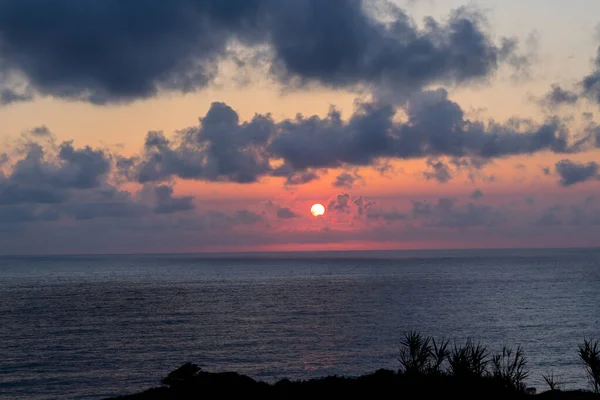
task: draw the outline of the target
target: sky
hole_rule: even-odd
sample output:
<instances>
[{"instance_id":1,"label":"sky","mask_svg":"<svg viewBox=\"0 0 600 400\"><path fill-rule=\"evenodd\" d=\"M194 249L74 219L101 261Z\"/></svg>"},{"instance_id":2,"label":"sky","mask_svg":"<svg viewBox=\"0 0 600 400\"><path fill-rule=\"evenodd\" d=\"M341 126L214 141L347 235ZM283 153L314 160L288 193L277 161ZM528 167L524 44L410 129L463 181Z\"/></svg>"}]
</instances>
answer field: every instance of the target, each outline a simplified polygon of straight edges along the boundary
<instances>
[{"instance_id":1,"label":"sky","mask_svg":"<svg viewBox=\"0 0 600 400\"><path fill-rule=\"evenodd\" d=\"M600 3L594 0L485 0L467 2L456 0L187 0L128 2L105 0L0 0L0 254L132 253L548 247L600 247L600 127L597 115L600 105ZM325 205L325 215L314 218L309 209L315 202Z\"/></svg>"}]
</instances>

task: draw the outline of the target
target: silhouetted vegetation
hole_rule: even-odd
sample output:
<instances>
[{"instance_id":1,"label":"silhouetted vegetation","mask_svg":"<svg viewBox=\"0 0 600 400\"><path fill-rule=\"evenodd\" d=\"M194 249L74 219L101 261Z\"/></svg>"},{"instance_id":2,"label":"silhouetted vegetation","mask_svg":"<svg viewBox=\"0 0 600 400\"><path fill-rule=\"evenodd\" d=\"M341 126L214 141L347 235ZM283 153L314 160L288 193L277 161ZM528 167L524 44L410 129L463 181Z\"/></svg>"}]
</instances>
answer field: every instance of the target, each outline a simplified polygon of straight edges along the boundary
<instances>
[{"instance_id":1,"label":"silhouetted vegetation","mask_svg":"<svg viewBox=\"0 0 600 400\"><path fill-rule=\"evenodd\" d=\"M599 340L593 341L585 339L583 344L579 346L579 350L578 354L585 365L589 381L593 389L594 393L600 393L600 347Z\"/></svg>"},{"instance_id":2,"label":"silhouetted vegetation","mask_svg":"<svg viewBox=\"0 0 600 400\"><path fill-rule=\"evenodd\" d=\"M484 345L468 340L463 345L455 344L451 348L448 340L439 340L413 332L408 332L401 341L398 360L400 365L397 371L380 369L374 373L355 377L330 376L317 379L291 381L286 378L274 384L256 381L249 377L232 372L210 373L191 363L185 364L161 380L163 386L132 395L117 398L122 400L205 399L247 398L266 399L383 399L398 397L403 398L494 398L515 399L536 396L546 399L600 399L599 388L600 366L600 348L597 341L585 340L579 348L579 355L587 370L593 391L562 391L558 380L553 373L542 376L550 390L537 394L534 388L527 388L524 381L529 375L523 349L518 346L515 350L506 346L498 353L491 352Z\"/></svg>"},{"instance_id":3,"label":"silhouetted vegetation","mask_svg":"<svg viewBox=\"0 0 600 400\"><path fill-rule=\"evenodd\" d=\"M548 374L542 374L542 377L548 386L551 391L560 391L561 389L562 384L559 377L555 376L553 371L552 373L552 371Z\"/></svg>"}]
</instances>

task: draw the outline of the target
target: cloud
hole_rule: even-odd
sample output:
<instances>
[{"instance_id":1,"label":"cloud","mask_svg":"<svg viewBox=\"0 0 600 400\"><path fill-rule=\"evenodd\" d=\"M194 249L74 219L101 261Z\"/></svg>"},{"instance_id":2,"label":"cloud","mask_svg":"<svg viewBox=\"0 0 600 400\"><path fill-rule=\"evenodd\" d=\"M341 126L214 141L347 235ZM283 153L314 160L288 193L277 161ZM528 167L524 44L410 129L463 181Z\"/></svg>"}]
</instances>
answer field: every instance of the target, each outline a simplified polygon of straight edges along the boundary
<instances>
[{"instance_id":1,"label":"cloud","mask_svg":"<svg viewBox=\"0 0 600 400\"><path fill-rule=\"evenodd\" d=\"M271 0L177 0L141 5L135 2L94 1L83 7L71 0L25 3L19 0L3 0L0 4L0 35L3 39L0 55L0 82L6 82L0 89L0 100L5 104L32 99L35 94L98 104L121 103L154 96L161 91L191 92L205 88L219 75L219 62L230 58L243 67L258 59L269 64L272 75L286 84L295 85L313 82L330 87L388 87L397 93L420 89L430 84L461 84L490 77L503 62L516 67L528 64L527 57L516 55L517 45L513 38L504 38L496 45L484 27L487 23L479 12L463 8L453 11L444 23L428 17L420 29L401 8L386 3L386 15L378 15L378 4L356 0L305 0L290 2ZM239 56L236 46L250 49L250 57Z\"/></svg>"},{"instance_id":2,"label":"cloud","mask_svg":"<svg viewBox=\"0 0 600 400\"><path fill-rule=\"evenodd\" d=\"M430 17L424 19L425 28L420 29L403 10L388 3L386 17L391 20L387 25L373 18L365 12L368 2L339 0L324 2L317 0L282 4L278 2L278 14L273 26L274 72L285 81L297 80L301 83L315 81L334 87L347 87L361 83L381 89L389 88L391 92L418 90L431 83L462 83L487 77L496 70L502 61L515 61L516 42L512 39L504 39L499 46L494 44L483 28L486 22L481 14L471 9L461 8L452 12L447 21L442 23Z\"/></svg>"},{"instance_id":3,"label":"cloud","mask_svg":"<svg viewBox=\"0 0 600 400\"><path fill-rule=\"evenodd\" d=\"M375 202L371 200L366 200L363 196L359 196L352 201L355 206L356 206L358 215L361 216L365 214L372 206L374 206Z\"/></svg>"},{"instance_id":4,"label":"cloud","mask_svg":"<svg viewBox=\"0 0 600 400\"><path fill-rule=\"evenodd\" d=\"M428 180L435 180L440 183L446 183L452 179L452 174L450 169L447 165L440 161L432 159L427 159L427 166L433 170L431 171L427 171L422 174Z\"/></svg>"},{"instance_id":5,"label":"cloud","mask_svg":"<svg viewBox=\"0 0 600 400\"><path fill-rule=\"evenodd\" d=\"M475 199L473 200L478 200L484 197L484 195L482 191L478 189L477 189L471 194L471 198Z\"/></svg>"},{"instance_id":6,"label":"cloud","mask_svg":"<svg viewBox=\"0 0 600 400\"><path fill-rule=\"evenodd\" d=\"M563 223L561 216L559 215L562 208L561 206L552 206L545 210L533 224L546 227L553 227L562 225Z\"/></svg>"},{"instance_id":7,"label":"cloud","mask_svg":"<svg viewBox=\"0 0 600 400\"><path fill-rule=\"evenodd\" d=\"M177 197L173 196L174 191L172 187L164 185L161 185L154 188L156 200L156 204L153 211L158 214L170 214L182 211L187 211L195 209L194 196L185 196Z\"/></svg>"},{"instance_id":8,"label":"cloud","mask_svg":"<svg viewBox=\"0 0 600 400\"><path fill-rule=\"evenodd\" d=\"M50 221L54 221L58 220L60 216L59 212L55 209L37 205L29 204L23 204L25 205L20 205L8 207L4 205L0 206L0 223L12 226L15 224Z\"/></svg>"},{"instance_id":9,"label":"cloud","mask_svg":"<svg viewBox=\"0 0 600 400\"><path fill-rule=\"evenodd\" d=\"M248 122L241 122L236 111L224 103L214 103L197 126L181 129L174 138L168 138L161 132L148 132L142 154L136 157L117 159L117 167L122 175L140 183L167 181L174 177L219 182L254 183L267 176L284 177L287 185L303 184L318 179L321 172L331 168L346 168L368 166L376 167L389 160L429 158L434 171L426 174L428 178L446 182L451 177L449 168L435 159L448 156L457 168L480 169L494 159L546 151L562 154L580 152L598 138L590 135L573 143L570 132L558 118L552 118L541 124L515 119L503 124L492 121L487 123L466 119L460 106L449 99L447 90L440 89L413 94L405 105L396 107L375 102L360 103L348 120L344 120L338 110L332 108L325 117L301 115L275 123L270 114L256 115ZM349 186L351 178L358 178L347 173L341 175L337 184ZM407 114L406 120L398 121L396 117L401 113Z\"/></svg>"},{"instance_id":10,"label":"cloud","mask_svg":"<svg viewBox=\"0 0 600 400\"><path fill-rule=\"evenodd\" d=\"M593 198L589 198L588 200L582 204L571 205L570 209L571 215L569 223L570 225L578 227L594 227L600 225L600 208L594 207L594 203Z\"/></svg>"},{"instance_id":11,"label":"cloud","mask_svg":"<svg viewBox=\"0 0 600 400\"><path fill-rule=\"evenodd\" d=\"M290 208L286 207L279 207L277 210L277 218L282 219L288 219L297 218L298 214L292 211Z\"/></svg>"},{"instance_id":12,"label":"cloud","mask_svg":"<svg viewBox=\"0 0 600 400\"><path fill-rule=\"evenodd\" d=\"M436 203L431 203L427 201L413 201L411 213L413 218L421 223L425 227L462 228L485 227L491 227L499 225L505 221L505 217L504 213L488 205L477 205L470 202L460 205L457 204L456 200L447 198L439 198Z\"/></svg>"},{"instance_id":13,"label":"cloud","mask_svg":"<svg viewBox=\"0 0 600 400\"><path fill-rule=\"evenodd\" d=\"M345 171L345 172L340 173L332 184L333 187L351 189L354 187L355 183L363 181L363 177L356 171L350 172Z\"/></svg>"},{"instance_id":14,"label":"cloud","mask_svg":"<svg viewBox=\"0 0 600 400\"><path fill-rule=\"evenodd\" d=\"M388 211L376 209L369 209L366 214L368 220L383 220L389 222L406 220L408 214L397 211Z\"/></svg>"},{"instance_id":15,"label":"cloud","mask_svg":"<svg viewBox=\"0 0 600 400\"><path fill-rule=\"evenodd\" d=\"M549 93L545 95L540 103L552 106L557 106L563 104L568 104L572 105L583 99L586 99L596 104L600 104L600 47L598 47L593 65L592 71L577 82L572 90L563 89L560 85L554 84Z\"/></svg>"},{"instance_id":16,"label":"cloud","mask_svg":"<svg viewBox=\"0 0 600 400\"><path fill-rule=\"evenodd\" d=\"M238 113L223 103L214 102L205 116L200 119L202 125L184 129L179 133L178 142L171 141L161 132L149 132L146 138L144 150L137 163L131 159L120 160L125 175L134 177L140 183L163 181L175 176L185 179L195 179L211 181L228 181L240 183L254 183L262 176L272 171L265 148L267 142L274 134L275 125L270 116L256 116L249 122L240 123Z\"/></svg>"},{"instance_id":17,"label":"cloud","mask_svg":"<svg viewBox=\"0 0 600 400\"><path fill-rule=\"evenodd\" d=\"M561 160L555 164L555 169L560 178L560 184L563 186L568 186L594 179L600 179L598 163L594 162L590 162L586 164L581 164L568 160Z\"/></svg>"},{"instance_id":18,"label":"cloud","mask_svg":"<svg viewBox=\"0 0 600 400\"><path fill-rule=\"evenodd\" d=\"M28 133L35 137L52 137L53 135L49 128L44 125L33 128Z\"/></svg>"},{"instance_id":19,"label":"cloud","mask_svg":"<svg viewBox=\"0 0 600 400\"><path fill-rule=\"evenodd\" d=\"M573 105L579 101L579 95L575 92L563 89L561 86L554 84L551 88L550 92L546 94L542 100L541 99L541 104L546 105L553 107L564 104Z\"/></svg>"},{"instance_id":20,"label":"cloud","mask_svg":"<svg viewBox=\"0 0 600 400\"><path fill-rule=\"evenodd\" d=\"M328 202L327 210L338 212L349 213L351 209L352 204L350 195L346 193L335 196Z\"/></svg>"},{"instance_id":21,"label":"cloud","mask_svg":"<svg viewBox=\"0 0 600 400\"><path fill-rule=\"evenodd\" d=\"M0 177L0 204L45 203L58 203L66 201L72 190L90 189L100 187L103 183L111 170L111 157L103 151L94 149L88 146L77 149L73 147L72 142L67 141L62 143L55 149L48 149L35 142L28 142L25 146L21 155L10 168L10 173ZM48 132L41 127L38 134L34 129L35 136L49 136Z\"/></svg>"},{"instance_id":22,"label":"cloud","mask_svg":"<svg viewBox=\"0 0 600 400\"><path fill-rule=\"evenodd\" d=\"M232 223L236 225L252 225L263 221L264 219L262 216L254 212L247 210L238 210L231 216L227 219Z\"/></svg>"},{"instance_id":23,"label":"cloud","mask_svg":"<svg viewBox=\"0 0 600 400\"><path fill-rule=\"evenodd\" d=\"M83 7L69 0L59 0L51 3L37 2L27 5L17 0L0 1L0 35L4 39L0 53L0 72L18 71L25 81L40 94L101 104L126 101L153 96L162 88L185 92L204 87L212 80L217 72L216 61L225 54L228 41L239 33L241 39L254 36L261 0L209 0L203 1L179 0L142 6L136 3L94 1Z\"/></svg>"}]
</instances>

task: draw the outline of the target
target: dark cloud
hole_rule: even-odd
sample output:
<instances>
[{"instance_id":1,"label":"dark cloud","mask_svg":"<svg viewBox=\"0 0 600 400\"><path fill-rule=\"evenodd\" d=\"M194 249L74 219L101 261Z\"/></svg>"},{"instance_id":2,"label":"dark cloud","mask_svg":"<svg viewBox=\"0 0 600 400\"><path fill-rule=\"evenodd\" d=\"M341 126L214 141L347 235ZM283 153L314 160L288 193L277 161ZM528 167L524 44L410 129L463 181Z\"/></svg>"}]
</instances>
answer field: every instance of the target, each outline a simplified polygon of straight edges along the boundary
<instances>
[{"instance_id":1,"label":"dark cloud","mask_svg":"<svg viewBox=\"0 0 600 400\"><path fill-rule=\"evenodd\" d=\"M448 157L457 168L466 168L472 172L480 169L494 159L546 151L558 153L572 153L580 151L597 138L589 135L573 144L566 128L558 119L551 119L540 125L527 121L512 120L505 124L467 120L460 106L449 99L446 90L440 89L413 95L408 103L398 109L379 103L362 103L346 122L338 111L332 108L326 117L299 115L295 118L275 123L270 115L256 115L248 122L240 122L238 114L224 103L214 103L199 126L181 130L174 138L168 139L162 132L149 132L143 152L139 157L116 160L121 173L141 183L166 181L174 177L212 181L227 181L241 183L253 183L265 176L285 177L288 185L303 184L319 178L318 170L341 167L377 166L384 160L430 158L433 170L425 176L442 181L450 180L450 170L446 165L438 161L439 157ZM394 120L398 111L406 112L408 120L401 122ZM338 184L349 184L350 176L342 175ZM274 162L281 162L278 167L272 167Z\"/></svg>"},{"instance_id":2,"label":"dark cloud","mask_svg":"<svg viewBox=\"0 0 600 400\"><path fill-rule=\"evenodd\" d=\"M368 209L366 215L367 219L374 220L381 220L389 222L399 221L407 219L407 214L402 212L396 211L388 211L376 209Z\"/></svg>"},{"instance_id":3,"label":"dark cloud","mask_svg":"<svg viewBox=\"0 0 600 400\"><path fill-rule=\"evenodd\" d=\"M20 0L1 0L0 5L0 77L11 75L10 84L0 88L0 99L4 104L31 99L34 93L101 104L147 98L162 90L189 92L207 87L218 73L220 60L232 57L231 43L240 43L257 51L266 46L271 54L266 60L271 66L271 72L283 82L297 84L313 82L332 87L390 87L397 91L417 90L431 83L453 84L483 79L494 73L502 62L518 67L527 64L527 59L516 55L517 46L514 39L504 39L496 45L484 28L486 23L478 13L463 8L453 11L446 22L439 22L430 17L425 19L424 28L420 28L399 7L388 5L385 23L378 17L372 3L358 0L301 0L290 2L271 0L176 0L165 2L153 0L142 5L128 2L91 0L84 7L71 0L24 2ZM250 62L242 57L237 64Z\"/></svg>"},{"instance_id":4,"label":"dark cloud","mask_svg":"<svg viewBox=\"0 0 600 400\"><path fill-rule=\"evenodd\" d=\"M298 79L301 83L313 80L335 87L348 86L363 83L381 88L392 87L395 91L419 89L431 83L459 83L486 77L497 69L500 62L508 59L514 52L516 43L510 39L503 41L501 45L495 45L483 28L485 22L480 14L464 8L454 11L446 23L441 23L431 18L425 18L425 28L421 29L399 8L389 6L387 18L392 18L391 23L385 24L371 18L364 8L368 3L354 0L334 0L330 1L300 1L293 3L278 3L278 17L275 21L273 32L273 45L275 53L274 71L285 80Z\"/></svg>"},{"instance_id":5,"label":"dark cloud","mask_svg":"<svg viewBox=\"0 0 600 400\"><path fill-rule=\"evenodd\" d=\"M546 227L553 227L562 225L563 223L560 213L563 207L557 206L552 206L545 210L533 224Z\"/></svg>"},{"instance_id":6,"label":"dark cloud","mask_svg":"<svg viewBox=\"0 0 600 400\"><path fill-rule=\"evenodd\" d=\"M593 70L587 75L577 82L573 90L567 90L558 85L553 85L551 91L542 99L542 103L554 106L562 104L574 104L583 99L587 99L596 104L600 104L600 47L598 47L595 59L593 65Z\"/></svg>"},{"instance_id":7,"label":"dark cloud","mask_svg":"<svg viewBox=\"0 0 600 400\"><path fill-rule=\"evenodd\" d=\"M550 167L542 167L542 171L544 175L549 176L551 172L551 171Z\"/></svg>"},{"instance_id":8,"label":"dark cloud","mask_svg":"<svg viewBox=\"0 0 600 400\"><path fill-rule=\"evenodd\" d=\"M478 200L484 197L484 195L482 191L478 189L471 194L471 198Z\"/></svg>"},{"instance_id":9,"label":"dark cloud","mask_svg":"<svg viewBox=\"0 0 600 400\"><path fill-rule=\"evenodd\" d=\"M600 225L600 209L592 207L592 204L586 203L582 205L573 205L570 207L571 217L568 223L573 226L580 227L590 226L594 227Z\"/></svg>"},{"instance_id":10,"label":"dark cloud","mask_svg":"<svg viewBox=\"0 0 600 400\"><path fill-rule=\"evenodd\" d=\"M251 36L255 28L261 0L176 0L167 2L153 1L143 4L114 1L89 1L84 7L70 0L61 0L50 2L37 1L27 4L17 0L1 0L0 5L0 34L3 43L0 53L0 72L15 70L25 76L27 82L41 94L102 104L115 101L125 101L152 96L161 88L186 92L206 86L217 72L215 63L225 52L228 41L238 34L241 40Z\"/></svg>"},{"instance_id":11,"label":"dark cloud","mask_svg":"<svg viewBox=\"0 0 600 400\"><path fill-rule=\"evenodd\" d=\"M151 132L147 135L143 154L132 172L135 160L129 159L120 160L120 166L126 175L135 177L138 182L143 183L167 180L174 176L186 179L197 179L213 181L230 181L240 183L254 183L262 176L272 172L265 148L267 142L274 134L275 125L270 116L256 116L249 122L240 123L238 114L228 106L222 103L213 103L206 115L200 119L202 125L185 129L179 133L178 143L167 139L162 132Z\"/></svg>"},{"instance_id":12,"label":"dark cloud","mask_svg":"<svg viewBox=\"0 0 600 400\"><path fill-rule=\"evenodd\" d=\"M424 227L464 228L483 227L492 227L503 223L505 219L504 213L487 205L477 205L471 202L461 205L457 204L456 200L447 198L439 198L436 203L432 203L425 201L413 201L411 213L413 218L420 222Z\"/></svg>"},{"instance_id":13,"label":"dark cloud","mask_svg":"<svg viewBox=\"0 0 600 400\"><path fill-rule=\"evenodd\" d=\"M361 197L358 197L353 200L353 204L356 206L358 215L361 216L365 214L375 203L374 202L370 200L366 200L363 196L359 196Z\"/></svg>"},{"instance_id":14,"label":"dark cloud","mask_svg":"<svg viewBox=\"0 0 600 400\"><path fill-rule=\"evenodd\" d=\"M584 77L580 84L582 91L582 95L600 105L600 47L598 47L597 54L594 63L594 70L588 75Z\"/></svg>"},{"instance_id":15,"label":"dark cloud","mask_svg":"<svg viewBox=\"0 0 600 400\"><path fill-rule=\"evenodd\" d=\"M423 173L423 176L428 180L435 180L440 183L446 183L452 179L452 174L449 166L438 160L428 159L427 161L427 165L431 170Z\"/></svg>"},{"instance_id":16,"label":"dark cloud","mask_svg":"<svg viewBox=\"0 0 600 400\"><path fill-rule=\"evenodd\" d=\"M354 187L355 183L363 181L363 177L356 171L350 172L345 171L345 172L340 173L332 184L333 187L351 189Z\"/></svg>"},{"instance_id":17,"label":"dark cloud","mask_svg":"<svg viewBox=\"0 0 600 400\"><path fill-rule=\"evenodd\" d=\"M568 186L594 179L600 179L599 168L598 164L595 162L590 162L586 164L581 164L568 160L562 160L555 164L555 169L560 178L560 184L563 186Z\"/></svg>"},{"instance_id":18,"label":"dark cloud","mask_svg":"<svg viewBox=\"0 0 600 400\"><path fill-rule=\"evenodd\" d=\"M185 196L177 197L173 196L174 191L172 187L164 185L161 185L154 188L156 200L156 204L153 210L158 214L170 214L182 211L187 211L195 209L194 196Z\"/></svg>"},{"instance_id":19,"label":"dark cloud","mask_svg":"<svg viewBox=\"0 0 600 400\"><path fill-rule=\"evenodd\" d=\"M228 217L229 221L235 224L244 225L252 225L263 221L264 220L263 216L251 211L247 210L237 210L234 214Z\"/></svg>"},{"instance_id":20,"label":"dark cloud","mask_svg":"<svg viewBox=\"0 0 600 400\"><path fill-rule=\"evenodd\" d=\"M27 204L11 206L8 206L4 205L0 205L0 223L12 226L15 224L26 223L50 221L55 221L59 219L60 215L58 210L34 204Z\"/></svg>"},{"instance_id":21,"label":"dark cloud","mask_svg":"<svg viewBox=\"0 0 600 400\"><path fill-rule=\"evenodd\" d=\"M33 128L29 132L30 134L35 137L49 137L53 136L52 132L49 129L49 128L44 125Z\"/></svg>"},{"instance_id":22,"label":"dark cloud","mask_svg":"<svg viewBox=\"0 0 600 400\"><path fill-rule=\"evenodd\" d=\"M541 102L542 104L547 105L552 107L557 106L563 104L573 105L579 101L579 95L575 92L563 89L561 86L554 84L551 88L550 92L545 95Z\"/></svg>"},{"instance_id":23,"label":"dark cloud","mask_svg":"<svg viewBox=\"0 0 600 400\"><path fill-rule=\"evenodd\" d=\"M312 170L306 171L300 171L296 172L291 170L287 173L282 173L287 167L286 168L273 171L273 176L281 176L286 177L285 184L287 186L293 186L306 184L319 179L320 177L318 173Z\"/></svg>"},{"instance_id":24,"label":"dark cloud","mask_svg":"<svg viewBox=\"0 0 600 400\"><path fill-rule=\"evenodd\" d=\"M332 211L339 212L347 213L351 211L351 206L352 204L350 195L346 193L335 196L330 200L328 204L327 209Z\"/></svg>"},{"instance_id":25,"label":"dark cloud","mask_svg":"<svg viewBox=\"0 0 600 400\"><path fill-rule=\"evenodd\" d=\"M101 150L96 150L87 146L79 149L74 148L71 142L64 142L59 145L54 155L49 154L49 150L39 144L32 142L27 144L24 152L11 167L10 173L0 179L0 204L43 203L57 203L66 201L71 189L89 189L101 186L111 169L111 163L110 156ZM44 135L37 136L48 136L44 131Z\"/></svg>"},{"instance_id":26,"label":"dark cloud","mask_svg":"<svg viewBox=\"0 0 600 400\"><path fill-rule=\"evenodd\" d=\"M344 123L335 109L324 119L317 117L305 118L301 117L293 121L285 121L278 125L278 136L274 138L269 149L276 156L283 159L296 169L336 167L345 164L360 166L375 163L378 158L391 158L404 159L446 156L461 158L488 159L533 153L545 150L564 152L572 151L567 142L568 131L556 120L550 120L539 126L527 126L520 131L513 126L493 123L486 125L482 122L466 120L460 106L448 99L446 90L439 90L421 93L413 98L403 110L408 114L408 121L401 123L392 122L396 112L392 107L372 103L363 105Z\"/></svg>"},{"instance_id":27,"label":"dark cloud","mask_svg":"<svg viewBox=\"0 0 600 400\"><path fill-rule=\"evenodd\" d=\"M34 93L30 90L26 91L22 93L9 88L4 88L0 86L0 106L5 106L14 103L30 101L34 99ZM3 83L0 79L0 85Z\"/></svg>"},{"instance_id":28,"label":"dark cloud","mask_svg":"<svg viewBox=\"0 0 600 400\"><path fill-rule=\"evenodd\" d=\"M66 204L59 208L61 215L71 217L77 220L89 220L109 218L120 219L130 219L143 217L149 215L149 209L146 205L134 202L130 199L125 201L101 201L79 202Z\"/></svg>"},{"instance_id":29,"label":"dark cloud","mask_svg":"<svg viewBox=\"0 0 600 400\"><path fill-rule=\"evenodd\" d=\"M288 219L297 218L299 214L297 214L287 207L279 207L277 210L277 218L282 219Z\"/></svg>"}]
</instances>

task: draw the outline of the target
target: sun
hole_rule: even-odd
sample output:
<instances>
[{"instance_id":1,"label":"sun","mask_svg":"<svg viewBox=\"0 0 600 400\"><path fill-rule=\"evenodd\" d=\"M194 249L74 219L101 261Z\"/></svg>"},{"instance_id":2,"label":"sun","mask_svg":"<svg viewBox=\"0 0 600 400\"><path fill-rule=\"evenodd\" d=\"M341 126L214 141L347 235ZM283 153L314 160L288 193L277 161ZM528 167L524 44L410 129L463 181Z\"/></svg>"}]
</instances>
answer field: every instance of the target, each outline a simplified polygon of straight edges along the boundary
<instances>
[{"instance_id":1,"label":"sun","mask_svg":"<svg viewBox=\"0 0 600 400\"><path fill-rule=\"evenodd\" d=\"M325 213L325 207L321 204L317 203L317 204L312 205L311 209L311 213L316 217L321 216Z\"/></svg>"}]
</instances>

